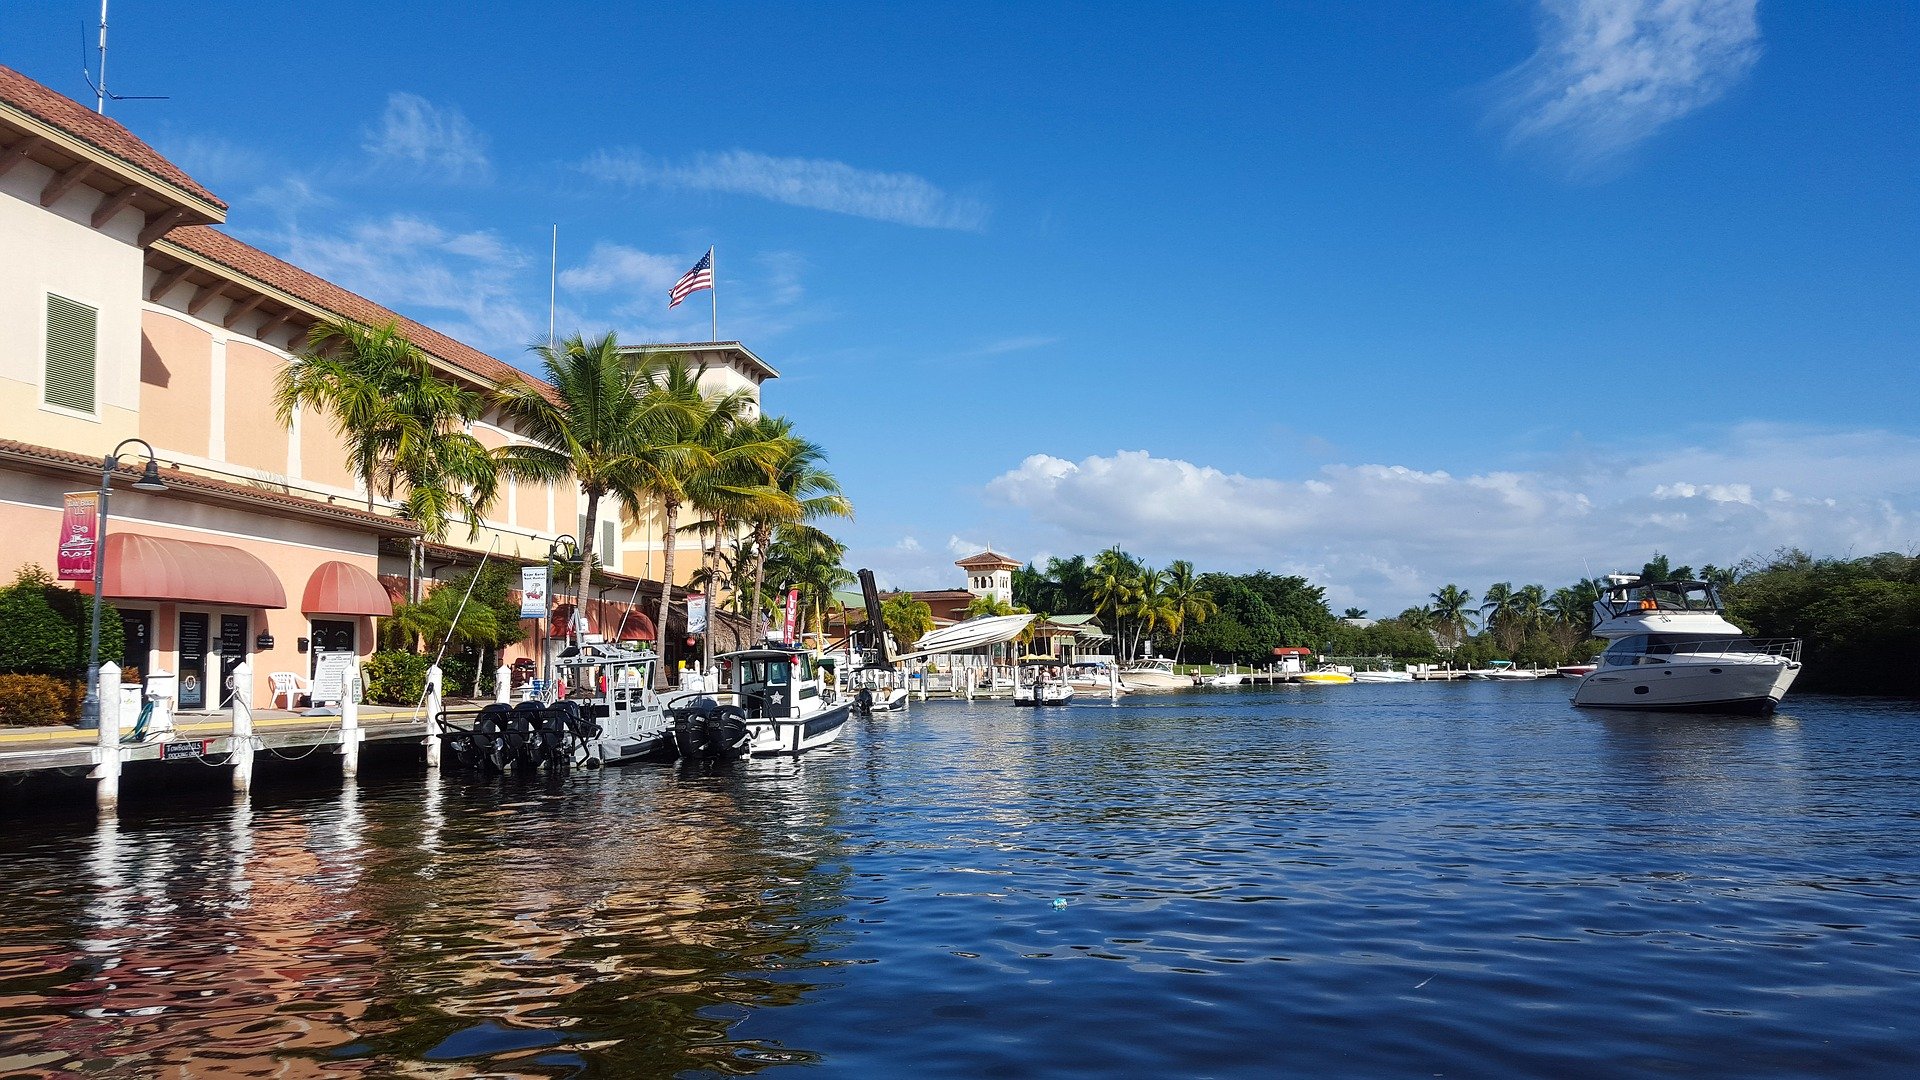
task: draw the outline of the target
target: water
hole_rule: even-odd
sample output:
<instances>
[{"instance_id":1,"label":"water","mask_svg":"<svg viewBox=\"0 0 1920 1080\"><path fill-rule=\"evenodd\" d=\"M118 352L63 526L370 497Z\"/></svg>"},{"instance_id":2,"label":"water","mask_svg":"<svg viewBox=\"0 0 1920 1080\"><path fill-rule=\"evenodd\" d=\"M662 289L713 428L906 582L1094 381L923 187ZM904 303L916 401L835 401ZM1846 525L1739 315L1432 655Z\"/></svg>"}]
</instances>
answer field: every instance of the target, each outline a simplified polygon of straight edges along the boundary
<instances>
[{"instance_id":1,"label":"water","mask_svg":"<svg viewBox=\"0 0 1920 1080\"><path fill-rule=\"evenodd\" d=\"M155 805L155 776L130 776L120 823L99 826L70 808L9 807L0 945L0 1072L49 1075L946 1076L1910 1076L1920 1073L1920 809L1920 707L1804 696L1772 720L1618 715L1572 711L1562 681L1198 691L1036 712L997 702L933 702L852 726L834 751L697 778L646 766L552 782L452 774L433 782L407 762L341 790L335 773L264 773L250 806L232 807L217 787Z\"/></svg>"}]
</instances>

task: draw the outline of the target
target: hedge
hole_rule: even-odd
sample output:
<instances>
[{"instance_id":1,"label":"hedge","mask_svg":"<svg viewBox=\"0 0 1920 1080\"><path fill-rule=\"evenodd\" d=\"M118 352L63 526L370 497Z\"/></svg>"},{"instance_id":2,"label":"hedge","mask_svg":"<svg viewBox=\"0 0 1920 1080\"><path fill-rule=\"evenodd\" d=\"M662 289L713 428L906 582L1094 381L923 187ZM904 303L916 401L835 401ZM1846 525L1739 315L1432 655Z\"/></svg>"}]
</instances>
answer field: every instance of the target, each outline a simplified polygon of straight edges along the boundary
<instances>
[{"instance_id":1,"label":"hedge","mask_svg":"<svg viewBox=\"0 0 1920 1080\"><path fill-rule=\"evenodd\" d=\"M39 674L0 674L0 727L37 727L77 723L83 696L80 681Z\"/></svg>"}]
</instances>

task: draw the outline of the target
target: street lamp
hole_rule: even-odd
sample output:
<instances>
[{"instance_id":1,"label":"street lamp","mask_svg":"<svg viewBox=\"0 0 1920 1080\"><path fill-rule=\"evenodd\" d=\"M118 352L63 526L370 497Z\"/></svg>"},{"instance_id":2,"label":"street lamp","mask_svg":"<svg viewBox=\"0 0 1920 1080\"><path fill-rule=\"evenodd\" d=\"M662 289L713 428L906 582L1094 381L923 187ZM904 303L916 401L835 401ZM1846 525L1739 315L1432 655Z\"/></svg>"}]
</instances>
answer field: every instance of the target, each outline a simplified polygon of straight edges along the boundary
<instances>
[{"instance_id":1,"label":"street lamp","mask_svg":"<svg viewBox=\"0 0 1920 1080\"><path fill-rule=\"evenodd\" d=\"M160 477L153 449L144 439L128 438L119 443L103 460L96 515L93 588L86 690L81 709L80 728L97 728L99 723L99 655L101 608L103 604L106 529L112 474L119 464L121 451L131 444L137 444L145 450L146 464L142 475L131 485L134 490L151 493L162 493L168 489Z\"/></svg>"}]
</instances>

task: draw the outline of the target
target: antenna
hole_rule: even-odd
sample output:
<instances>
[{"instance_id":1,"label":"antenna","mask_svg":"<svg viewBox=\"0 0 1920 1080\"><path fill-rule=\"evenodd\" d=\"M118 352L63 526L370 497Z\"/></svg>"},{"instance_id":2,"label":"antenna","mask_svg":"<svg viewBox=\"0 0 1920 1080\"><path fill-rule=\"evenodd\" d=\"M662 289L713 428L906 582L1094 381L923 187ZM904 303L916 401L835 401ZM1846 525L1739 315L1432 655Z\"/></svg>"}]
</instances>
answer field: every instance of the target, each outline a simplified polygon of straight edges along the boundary
<instances>
[{"instance_id":1,"label":"antenna","mask_svg":"<svg viewBox=\"0 0 1920 1080\"><path fill-rule=\"evenodd\" d=\"M82 61L83 78L96 94L96 111L104 116L106 102L110 99L115 101L130 100L167 100L167 96L115 95L106 90L107 33L108 29L108 0L102 0L97 42L99 75L97 81L89 69L87 61L86 27L83 22L81 29Z\"/></svg>"}]
</instances>

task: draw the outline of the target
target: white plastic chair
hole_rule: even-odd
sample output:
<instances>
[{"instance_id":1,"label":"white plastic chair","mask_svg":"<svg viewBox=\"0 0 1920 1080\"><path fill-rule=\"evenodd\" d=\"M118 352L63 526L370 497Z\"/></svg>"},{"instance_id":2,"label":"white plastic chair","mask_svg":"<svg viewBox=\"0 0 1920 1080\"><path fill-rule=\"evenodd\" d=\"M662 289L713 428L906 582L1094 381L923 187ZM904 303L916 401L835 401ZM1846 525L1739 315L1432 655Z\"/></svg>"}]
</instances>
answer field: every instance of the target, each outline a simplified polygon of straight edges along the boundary
<instances>
[{"instance_id":1,"label":"white plastic chair","mask_svg":"<svg viewBox=\"0 0 1920 1080\"><path fill-rule=\"evenodd\" d=\"M293 672L276 672L268 675L272 691L269 701L269 707L276 707L276 703L284 696L286 700L286 708L290 710L295 709L298 697L310 695L311 687L310 681Z\"/></svg>"}]
</instances>

